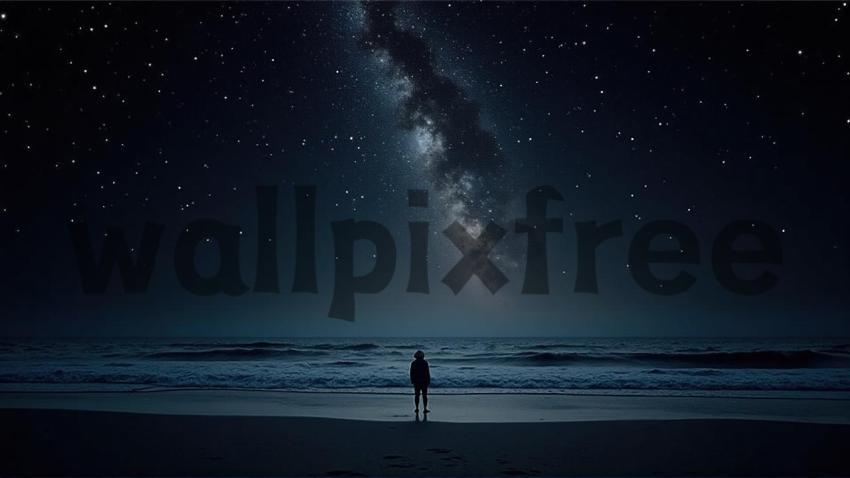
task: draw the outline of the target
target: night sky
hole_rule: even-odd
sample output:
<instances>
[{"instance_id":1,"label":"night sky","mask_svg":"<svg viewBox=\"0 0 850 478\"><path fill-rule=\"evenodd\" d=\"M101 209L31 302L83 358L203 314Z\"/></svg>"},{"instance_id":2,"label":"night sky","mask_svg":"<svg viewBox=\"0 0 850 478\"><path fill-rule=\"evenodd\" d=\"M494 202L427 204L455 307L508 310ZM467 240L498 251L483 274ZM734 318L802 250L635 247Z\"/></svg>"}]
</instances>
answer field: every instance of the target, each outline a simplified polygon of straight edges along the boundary
<instances>
[{"instance_id":1,"label":"night sky","mask_svg":"<svg viewBox=\"0 0 850 478\"><path fill-rule=\"evenodd\" d=\"M0 4L0 331L3 335L256 336L319 335L537 335L674 336L850 335L848 209L850 169L850 19L846 2L809 4L419 3L401 5L344 3L146 4ZM198 297L183 289L175 276L174 251L179 233L193 220L211 218L241 227L241 277L250 288L256 271L257 186L277 186L280 292ZM327 317L335 277L331 221L350 219L379 221L392 233L399 254L392 282L378 295L357 295L357 318L352 322ZM116 268L106 294L84 294L68 226L85 223L98 255L106 226L122 226L130 246L138 245L146 221L165 225L148 291L125 294ZM764 295L741 296L722 288L712 273L710 254L715 237L727 223L741 219L767 222L781 237L783 264L770 267L780 282ZM699 238L700 264L657 267L659 277L684 268L698 280L683 294L662 297L639 288L628 271L628 243L641 226L662 218L685 223ZM513 220L525 216L525 192L540 185L554 186L565 200L549 203L549 216L564 218L564 233L548 235L550 295L522 295L526 235L514 232ZM441 232L454 220L477 234L490 219L509 231L491 255L510 281L494 295L475 277L456 295L440 280L462 255ZM295 230L294 186L316 185L318 293L292 292ZM623 235L598 247L598 293L576 293L576 221L608 222L622 219ZM405 293L410 265L408 221L429 221L429 294ZM204 241L195 257L200 272L214 274L219 260L216 243ZM428 189L429 208L408 208L408 189ZM369 271L373 251L365 243L355 248L357 271Z\"/></svg>"}]
</instances>

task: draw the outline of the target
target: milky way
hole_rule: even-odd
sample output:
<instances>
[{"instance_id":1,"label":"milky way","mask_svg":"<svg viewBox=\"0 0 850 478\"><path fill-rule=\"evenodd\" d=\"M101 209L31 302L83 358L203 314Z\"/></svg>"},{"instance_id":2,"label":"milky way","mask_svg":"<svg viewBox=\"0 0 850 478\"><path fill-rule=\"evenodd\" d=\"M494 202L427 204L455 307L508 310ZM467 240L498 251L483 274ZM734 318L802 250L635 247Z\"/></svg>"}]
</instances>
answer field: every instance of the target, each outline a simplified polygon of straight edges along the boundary
<instances>
[{"instance_id":1,"label":"milky way","mask_svg":"<svg viewBox=\"0 0 850 478\"><path fill-rule=\"evenodd\" d=\"M397 26L396 4L365 2L363 8L365 13L361 35L361 46L385 59L394 78L402 84L403 95L399 108L399 126L416 137L418 161L422 164L450 219L457 220L470 229L479 231L487 219L501 221L507 199L507 164L494 135L481 127L479 106L451 79L438 73L435 56L425 40Z\"/></svg>"}]
</instances>

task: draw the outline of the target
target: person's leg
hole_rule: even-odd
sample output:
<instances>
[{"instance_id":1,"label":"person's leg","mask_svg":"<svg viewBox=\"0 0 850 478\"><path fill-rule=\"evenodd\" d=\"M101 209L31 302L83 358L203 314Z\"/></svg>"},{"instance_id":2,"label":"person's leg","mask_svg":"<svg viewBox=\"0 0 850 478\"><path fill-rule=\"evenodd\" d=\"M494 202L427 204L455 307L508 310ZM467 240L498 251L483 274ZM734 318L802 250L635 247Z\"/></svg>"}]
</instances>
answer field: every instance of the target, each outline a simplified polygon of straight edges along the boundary
<instances>
[{"instance_id":1,"label":"person's leg","mask_svg":"<svg viewBox=\"0 0 850 478\"><path fill-rule=\"evenodd\" d=\"M425 412L428 412L428 402L427 387L422 389L422 392L423 404Z\"/></svg>"},{"instance_id":2,"label":"person's leg","mask_svg":"<svg viewBox=\"0 0 850 478\"><path fill-rule=\"evenodd\" d=\"M415 411L418 412L419 410L420 393L420 389L419 387L415 387ZM427 403L426 406L427 408Z\"/></svg>"}]
</instances>

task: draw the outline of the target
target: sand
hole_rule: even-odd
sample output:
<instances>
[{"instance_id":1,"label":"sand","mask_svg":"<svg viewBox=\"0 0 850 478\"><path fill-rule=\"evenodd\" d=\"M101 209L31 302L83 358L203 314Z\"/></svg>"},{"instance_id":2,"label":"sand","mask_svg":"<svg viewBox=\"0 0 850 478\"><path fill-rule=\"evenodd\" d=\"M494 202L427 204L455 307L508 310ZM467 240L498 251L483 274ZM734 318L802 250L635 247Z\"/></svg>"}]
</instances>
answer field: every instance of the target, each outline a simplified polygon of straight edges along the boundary
<instances>
[{"instance_id":1,"label":"sand","mask_svg":"<svg viewBox=\"0 0 850 478\"><path fill-rule=\"evenodd\" d=\"M224 398L200 391L195 394L174 392L134 395L149 398L133 404L138 398L118 399L129 394L116 394L90 408L142 408L156 404L166 413L82 410L91 394L1 394L0 421L3 425L0 475L325 475L603 475L634 476L657 475L850 475L850 424L829 422L830 413L848 419L846 400L790 401L740 399L750 407L739 411L739 418L697 418L731 399L710 399L678 398L677 419L652 417L655 411L670 410L671 403L639 397L591 397L490 397L482 402L468 397L435 397L434 410L427 421L415 421L406 397L381 397L370 400L386 410L379 420L364 420L357 401L370 397L328 396L324 394L279 394L224 393ZM235 413L254 398L258 404L274 399L283 415L298 408L285 403L302 403L305 410L324 410L332 416L350 402L354 419ZM524 403L527 408L541 410L538 422L477 420L448 421L442 412L458 414L464 408L487 408L494 419ZM826 414L812 413L792 422L794 407L801 416L808 409L826 408ZM593 420L589 411L607 409L612 419ZM191 402L200 404L193 414L180 413ZM573 411L578 420L551 419ZM615 410L641 418L625 419L610 413ZM22 402L43 405L24 408L8 408ZM78 410L56 409L51 400ZM765 419L764 411L775 414L772 419Z\"/></svg>"}]
</instances>

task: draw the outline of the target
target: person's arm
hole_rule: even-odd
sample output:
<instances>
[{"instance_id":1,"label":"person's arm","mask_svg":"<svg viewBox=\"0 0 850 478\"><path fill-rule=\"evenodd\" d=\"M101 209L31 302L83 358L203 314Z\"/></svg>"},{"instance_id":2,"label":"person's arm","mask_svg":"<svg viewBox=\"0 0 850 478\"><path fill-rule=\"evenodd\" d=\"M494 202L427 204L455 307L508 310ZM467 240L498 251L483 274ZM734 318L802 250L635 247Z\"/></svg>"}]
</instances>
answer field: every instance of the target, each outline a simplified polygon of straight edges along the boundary
<instances>
[{"instance_id":1,"label":"person's arm","mask_svg":"<svg viewBox=\"0 0 850 478\"><path fill-rule=\"evenodd\" d=\"M430 385L430 366L429 366L426 361L424 369L425 371L425 383L426 385Z\"/></svg>"},{"instance_id":2,"label":"person's arm","mask_svg":"<svg viewBox=\"0 0 850 478\"><path fill-rule=\"evenodd\" d=\"M414 375L414 365L415 364L411 363L410 370L410 380L411 384L415 384Z\"/></svg>"}]
</instances>

